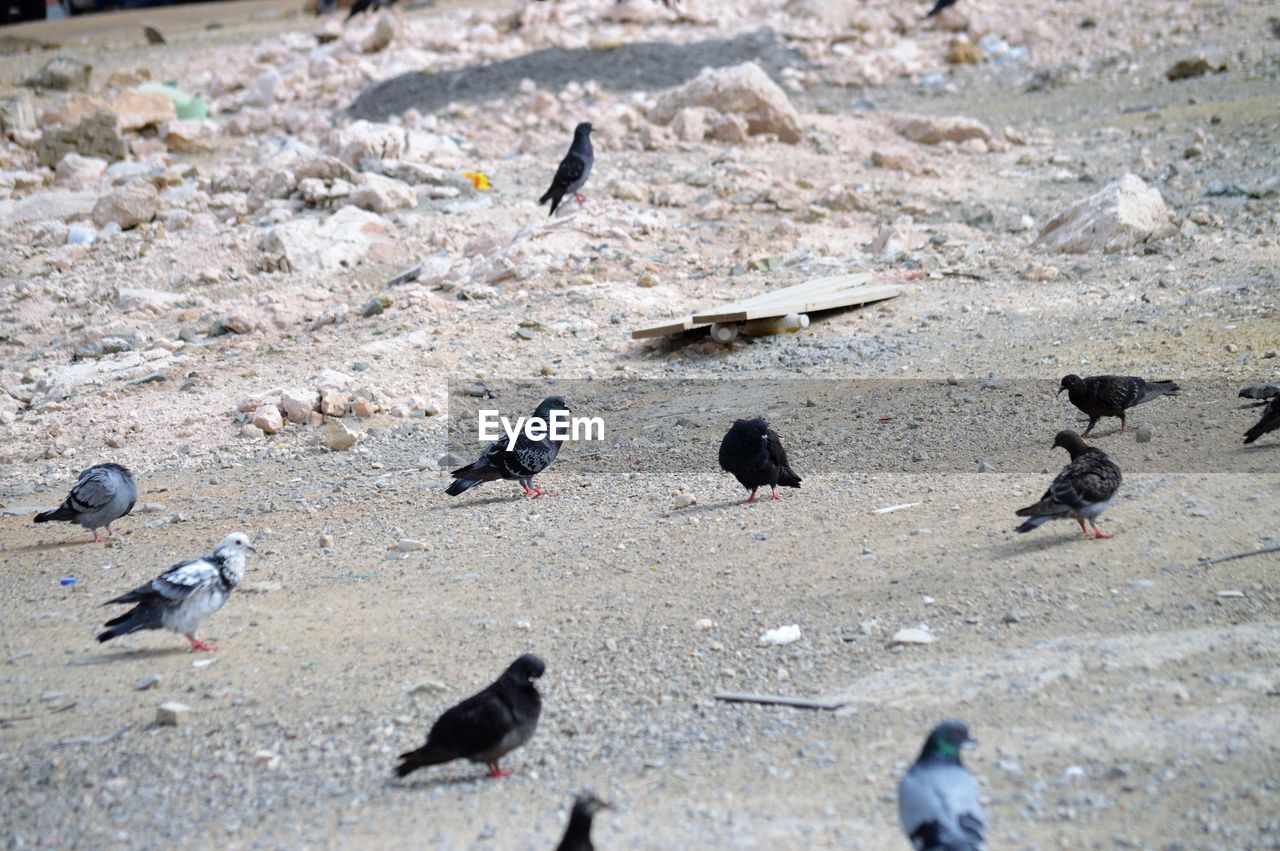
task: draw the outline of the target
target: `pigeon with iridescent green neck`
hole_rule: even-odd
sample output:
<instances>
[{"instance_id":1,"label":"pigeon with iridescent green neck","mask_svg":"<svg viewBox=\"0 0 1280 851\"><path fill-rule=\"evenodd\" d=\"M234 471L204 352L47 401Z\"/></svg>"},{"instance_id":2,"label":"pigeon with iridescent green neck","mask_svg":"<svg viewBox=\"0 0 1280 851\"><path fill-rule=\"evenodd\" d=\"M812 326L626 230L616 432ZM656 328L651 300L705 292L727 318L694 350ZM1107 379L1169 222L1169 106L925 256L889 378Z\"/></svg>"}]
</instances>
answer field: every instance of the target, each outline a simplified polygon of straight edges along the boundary
<instances>
[{"instance_id":1,"label":"pigeon with iridescent green neck","mask_svg":"<svg viewBox=\"0 0 1280 851\"><path fill-rule=\"evenodd\" d=\"M898 790L898 804L901 826L916 851L978 851L984 846L985 820L976 780L960 761L960 751L975 744L966 725L959 721L945 721L931 731L918 758L900 782Z\"/></svg>"}]
</instances>

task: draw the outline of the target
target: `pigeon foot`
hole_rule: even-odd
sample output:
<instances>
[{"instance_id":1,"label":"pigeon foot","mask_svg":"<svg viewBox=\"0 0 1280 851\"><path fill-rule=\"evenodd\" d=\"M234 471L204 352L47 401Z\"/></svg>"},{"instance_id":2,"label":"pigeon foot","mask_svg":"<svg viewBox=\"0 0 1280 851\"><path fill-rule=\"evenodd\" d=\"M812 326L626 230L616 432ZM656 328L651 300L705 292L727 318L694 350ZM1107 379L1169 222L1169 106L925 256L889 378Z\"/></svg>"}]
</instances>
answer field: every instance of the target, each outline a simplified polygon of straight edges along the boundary
<instances>
[{"instance_id":1,"label":"pigeon foot","mask_svg":"<svg viewBox=\"0 0 1280 851\"><path fill-rule=\"evenodd\" d=\"M100 534L97 529L93 529L93 541L97 543L105 543L109 542L110 538L103 538Z\"/></svg>"},{"instance_id":2,"label":"pigeon foot","mask_svg":"<svg viewBox=\"0 0 1280 851\"><path fill-rule=\"evenodd\" d=\"M771 488L771 501L781 501L777 491L776 486Z\"/></svg>"},{"instance_id":3,"label":"pigeon foot","mask_svg":"<svg viewBox=\"0 0 1280 851\"><path fill-rule=\"evenodd\" d=\"M212 652L217 650L216 645L199 639L191 635L187 635L190 645L191 652L195 652L199 651L206 652Z\"/></svg>"},{"instance_id":4,"label":"pigeon foot","mask_svg":"<svg viewBox=\"0 0 1280 851\"><path fill-rule=\"evenodd\" d=\"M488 776L495 778L505 778L511 776L513 772L508 769L500 769L498 762L489 763L489 769Z\"/></svg>"},{"instance_id":5,"label":"pigeon foot","mask_svg":"<svg viewBox=\"0 0 1280 851\"><path fill-rule=\"evenodd\" d=\"M1095 526L1094 529L1094 537L1098 539L1108 539L1114 536L1111 534L1105 533L1099 528Z\"/></svg>"},{"instance_id":6,"label":"pigeon foot","mask_svg":"<svg viewBox=\"0 0 1280 851\"><path fill-rule=\"evenodd\" d=\"M748 498L739 502L739 505L744 505L755 502L756 493L756 489L753 488Z\"/></svg>"},{"instance_id":7,"label":"pigeon foot","mask_svg":"<svg viewBox=\"0 0 1280 851\"><path fill-rule=\"evenodd\" d=\"M545 491L535 486L525 486L525 495L530 498L535 499L545 495L550 495L550 491Z\"/></svg>"},{"instance_id":8,"label":"pigeon foot","mask_svg":"<svg viewBox=\"0 0 1280 851\"><path fill-rule=\"evenodd\" d=\"M585 195L576 192L575 197L577 203L582 204L587 200Z\"/></svg>"}]
</instances>

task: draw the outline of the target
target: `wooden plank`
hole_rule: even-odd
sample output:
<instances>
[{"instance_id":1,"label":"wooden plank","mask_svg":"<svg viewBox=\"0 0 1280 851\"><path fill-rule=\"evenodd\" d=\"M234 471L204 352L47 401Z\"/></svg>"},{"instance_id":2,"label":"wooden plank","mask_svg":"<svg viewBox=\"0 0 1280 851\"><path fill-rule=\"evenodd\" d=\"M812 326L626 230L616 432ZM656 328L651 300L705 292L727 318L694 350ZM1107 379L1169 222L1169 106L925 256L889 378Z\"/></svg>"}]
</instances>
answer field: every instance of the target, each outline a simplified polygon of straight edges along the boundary
<instances>
[{"instance_id":1,"label":"wooden plank","mask_svg":"<svg viewBox=\"0 0 1280 851\"><path fill-rule=\"evenodd\" d=\"M695 314L692 318L693 324L738 322L784 315L791 313L807 313L846 307L896 297L902 292L901 287L894 285L877 285L812 296L803 296L794 300L784 301L780 300L757 306L749 306L745 309L733 309L733 304L712 312Z\"/></svg>"},{"instance_id":2,"label":"wooden plank","mask_svg":"<svg viewBox=\"0 0 1280 851\"><path fill-rule=\"evenodd\" d=\"M827 700L815 700L804 698L747 693L720 692L714 695L714 699L723 702L741 702L771 705L779 705L800 708L834 711L845 705L843 701Z\"/></svg>"},{"instance_id":3,"label":"wooden plank","mask_svg":"<svg viewBox=\"0 0 1280 851\"><path fill-rule=\"evenodd\" d=\"M855 274L831 276L815 279L796 285L770 291L717 308L718 312L728 313L781 300L786 300L805 295L813 295L857 287L865 284L872 278L868 272Z\"/></svg>"},{"instance_id":4,"label":"wooden plank","mask_svg":"<svg viewBox=\"0 0 1280 851\"><path fill-rule=\"evenodd\" d=\"M680 333L689 330L695 326L690 315L681 320L673 320L665 323L648 326L634 330L631 335L633 339L637 339L661 336Z\"/></svg>"}]
</instances>

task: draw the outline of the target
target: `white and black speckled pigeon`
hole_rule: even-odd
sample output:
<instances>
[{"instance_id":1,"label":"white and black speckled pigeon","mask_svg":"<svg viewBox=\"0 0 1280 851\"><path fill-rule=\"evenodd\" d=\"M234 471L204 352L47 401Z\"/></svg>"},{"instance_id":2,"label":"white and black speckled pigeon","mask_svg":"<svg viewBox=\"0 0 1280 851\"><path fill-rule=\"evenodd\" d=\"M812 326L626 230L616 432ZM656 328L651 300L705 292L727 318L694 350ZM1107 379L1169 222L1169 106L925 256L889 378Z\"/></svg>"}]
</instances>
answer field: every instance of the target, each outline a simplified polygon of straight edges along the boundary
<instances>
[{"instance_id":1,"label":"white and black speckled pigeon","mask_svg":"<svg viewBox=\"0 0 1280 851\"><path fill-rule=\"evenodd\" d=\"M222 540L212 554L173 565L159 577L105 604L137 604L130 611L103 624L109 628L97 636L98 642L105 642L119 636L143 630L164 629L182 634L189 640L192 651L216 651L216 646L198 639L199 630L207 618L223 606L231 593L241 582L245 568L247 551L256 551L246 534L232 533Z\"/></svg>"},{"instance_id":2,"label":"white and black speckled pigeon","mask_svg":"<svg viewBox=\"0 0 1280 851\"><path fill-rule=\"evenodd\" d=\"M546 664L536 655L526 653L510 665L499 679L483 690L449 709L432 725L424 747L401 754L395 773L401 778L421 768L463 759L488 765L490 777L506 777L512 772L500 769L499 759L528 742L535 732L541 709L541 698L533 681L543 675Z\"/></svg>"},{"instance_id":3,"label":"white and black speckled pigeon","mask_svg":"<svg viewBox=\"0 0 1280 851\"><path fill-rule=\"evenodd\" d=\"M1280 429L1280 395L1274 395L1263 409L1261 419L1244 434L1244 444L1250 444L1267 433Z\"/></svg>"},{"instance_id":4,"label":"white and black speckled pigeon","mask_svg":"<svg viewBox=\"0 0 1280 851\"><path fill-rule=\"evenodd\" d=\"M958 721L945 721L931 731L918 758L900 782L898 790L898 805L901 825L916 851L979 851L984 845L985 821L975 778L960 762L960 750L975 744L966 725Z\"/></svg>"},{"instance_id":5,"label":"white and black speckled pigeon","mask_svg":"<svg viewBox=\"0 0 1280 851\"><path fill-rule=\"evenodd\" d=\"M742 485L752 492L744 503L754 502L757 488L764 486L771 487L771 499L778 500L777 486L800 488L801 478L790 468L786 453L776 432L771 429L763 418L736 420L723 439L719 451L719 463L722 469L733 474Z\"/></svg>"},{"instance_id":6,"label":"white and black speckled pigeon","mask_svg":"<svg viewBox=\"0 0 1280 851\"><path fill-rule=\"evenodd\" d=\"M1085 537L1091 537L1084 521L1089 521L1097 538L1109 538L1097 525L1096 520L1111 504L1122 481L1121 470L1104 452L1086 444L1075 431L1064 430L1057 433L1052 447L1067 449L1072 460L1058 475L1037 503L1018 510L1016 515L1030 518L1015 529L1023 534L1037 528L1050 520L1068 518L1077 520Z\"/></svg>"},{"instance_id":7,"label":"white and black speckled pigeon","mask_svg":"<svg viewBox=\"0 0 1280 851\"><path fill-rule=\"evenodd\" d=\"M1058 395L1065 389L1073 405L1089 416L1090 422L1082 436L1088 436L1100 417L1120 417L1122 434L1126 428L1126 410L1165 395L1177 395L1179 388L1177 384L1169 380L1149 381L1133 376L1102 375L1082 378L1078 375L1070 374L1061 379Z\"/></svg>"},{"instance_id":8,"label":"white and black speckled pigeon","mask_svg":"<svg viewBox=\"0 0 1280 851\"><path fill-rule=\"evenodd\" d=\"M576 798L565 833L555 851L594 851L595 847L591 839L591 833L593 818L600 809L611 809L612 805L601 800L589 792L584 792Z\"/></svg>"},{"instance_id":9,"label":"white and black speckled pigeon","mask_svg":"<svg viewBox=\"0 0 1280 851\"><path fill-rule=\"evenodd\" d=\"M553 215L565 196L572 194L581 205L586 199L580 192L590 175L594 159L590 136L593 129L591 123L583 122L575 128L573 141L568 152L560 164L549 188L539 200L540 205L550 201L550 215Z\"/></svg>"},{"instance_id":10,"label":"white and black speckled pigeon","mask_svg":"<svg viewBox=\"0 0 1280 851\"><path fill-rule=\"evenodd\" d=\"M487 447L475 462L450 473L455 479L444 492L454 497L483 482L505 479L519 481L527 496L537 498L546 493L532 484L533 477L547 468L557 457L562 441L553 440L551 434L538 441L530 440L525 430L521 428L513 451L508 451L509 437L505 434ZM532 415L551 426L554 411L570 411L562 397L552 396L543 400Z\"/></svg>"},{"instance_id":11,"label":"white and black speckled pigeon","mask_svg":"<svg viewBox=\"0 0 1280 851\"><path fill-rule=\"evenodd\" d=\"M36 515L33 522L39 523L62 521L74 523L92 531L96 542L104 540L96 530L105 526L108 536L114 535L109 524L130 513L137 500L138 492L130 471L118 464L107 463L93 466L82 471L66 499L58 508Z\"/></svg>"}]
</instances>

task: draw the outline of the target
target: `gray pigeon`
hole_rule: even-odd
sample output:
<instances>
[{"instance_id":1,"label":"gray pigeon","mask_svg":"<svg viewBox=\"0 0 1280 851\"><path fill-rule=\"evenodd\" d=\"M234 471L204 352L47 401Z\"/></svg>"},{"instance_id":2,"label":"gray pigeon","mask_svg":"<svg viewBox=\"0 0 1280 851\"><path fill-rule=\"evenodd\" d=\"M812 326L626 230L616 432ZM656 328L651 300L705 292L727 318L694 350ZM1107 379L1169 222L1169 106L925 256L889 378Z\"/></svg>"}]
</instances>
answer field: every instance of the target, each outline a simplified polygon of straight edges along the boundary
<instances>
[{"instance_id":1,"label":"gray pigeon","mask_svg":"<svg viewBox=\"0 0 1280 851\"><path fill-rule=\"evenodd\" d=\"M115 535L109 527L112 522L130 513L137 500L137 489L129 469L114 463L107 463L93 466L82 471L68 496L58 508L36 515L33 522L40 523L59 521L75 523L93 532L95 542L103 541L97 530L105 526L108 536Z\"/></svg>"},{"instance_id":2,"label":"gray pigeon","mask_svg":"<svg viewBox=\"0 0 1280 851\"><path fill-rule=\"evenodd\" d=\"M560 164L550 187L539 200L540 205L550 201L550 215L554 214L566 194L573 194L580 205L586 199L579 193L590 175L594 159L590 136L593 129L590 123L584 122L577 125L574 132L574 139L568 152Z\"/></svg>"},{"instance_id":3,"label":"gray pigeon","mask_svg":"<svg viewBox=\"0 0 1280 851\"><path fill-rule=\"evenodd\" d=\"M445 711L431 727L426 742L421 748L401 754L396 769L397 776L403 777L421 768L463 759L489 765L489 776L497 778L509 776L511 772L500 769L499 762L502 757L528 742L536 730L541 708L541 698L534 681L545 673L545 663L535 654L524 654L512 663L500 678L483 690Z\"/></svg>"},{"instance_id":4,"label":"gray pigeon","mask_svg":"<svg viewBox=\"0 0 1280 851\"><path fill-rule=\"evenodd\" d=\"M1117 417L1121 420L1121 434L1126 430L1126 410L1165 395L1177 395L1180 389L1176 383L1166 380L1150 381L1134 376L1101 375L1082 378L1074 374L1069 374L1061 379L1058 395L1065 389L1072 404L1090 417L1090 422L1083 434L1086 438L1102 416Z\"/></svg>"},{"instance_id":5,"label":"gray pigeon","mask_svg":"<svg viewBox=\"0 0 1280 851\"><path fill-rule=\"evenodd\" d=\"M1264 401L1280 395L1280 382L1271 382L1242 389L1239 393L1239 397Z\"/></svg>"},{"instance_id":6,"label":"gray pigeon","mask_svg":"<svg viewBox=\"0 0 1280 851\"><path fill-rule=\"evenodd\" d=\"M1056 434L1053 448L1066 448L1072 460L1058 475L1037 503L1018 510L1016 515L1030 518L1014 530L1020 533L1028 532L1053 519L1069 518L1078 520L1085 538L1090 536L1085 524L1086 519L1099 539L1112 537L1098 527L1096 520L1111 504L1122 481L1121 470L1104 452L1086 444L1075 431L1063 430Z\"/></svg>"},{"instance_id":7,"label":"gray pigeon","mask_svg":"<svg viewBox=\"0 0 1280 851\"><path fill-rule=\"evenodd\" d=\"M958 721L945 721L931 731L918 758L900 782L898 789L898 806L901 825L916 851L979 851L984 845L985 821L975 778L960 762L960 750L976 744L965 724Z\"/></svg>"},{"instance_id":8,"label":"gray pigeon","mask_svg":"<svg viewBox=\"0 0 1280 851\"><path fill-rule=\"evenodd\" d=\"M509 438L505 434L487 447L476 462L450 472L455 479L444 492L451 496L459 495L469 489L484 482L502 479L519 481L526 495L536 499L545 493L531 482L533 477L548 467L557 458L561 441L553 440L550 434L538 441L531 441L522 428L513 451L508 451ZM554 412L569 411L563 397L551 396L542 401L532 415L551 426Z\"/></svg>"},{"instance_id":9,"label":"gray pigeon","mask_svg":"<svg viewBox=\"0 0 1280 851\"><path fill-rule=\"evenodd\" d=\"M206 619L224 605L232 591L242 580L246 562L246 551L256 551L246 534L234 533L225 537L212 554L173 565L158 578L104 604L137 604L128 612L105 623L107 629L96 637L99 642L105 642L119 636L143 630L164 629L182 634L189 640L192 651L216 651L215 646L198 638L199 630Z\"/></svg>"}]
</instances>

